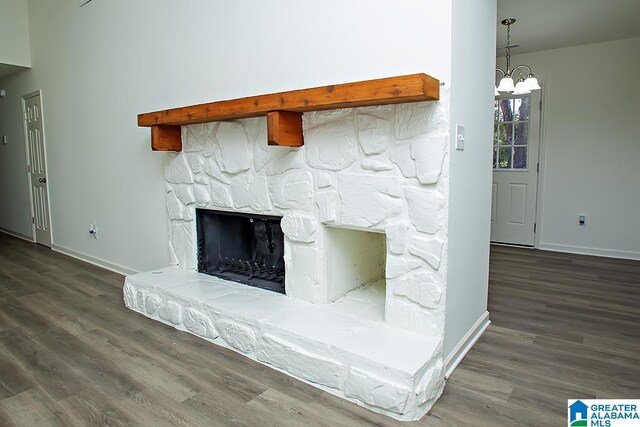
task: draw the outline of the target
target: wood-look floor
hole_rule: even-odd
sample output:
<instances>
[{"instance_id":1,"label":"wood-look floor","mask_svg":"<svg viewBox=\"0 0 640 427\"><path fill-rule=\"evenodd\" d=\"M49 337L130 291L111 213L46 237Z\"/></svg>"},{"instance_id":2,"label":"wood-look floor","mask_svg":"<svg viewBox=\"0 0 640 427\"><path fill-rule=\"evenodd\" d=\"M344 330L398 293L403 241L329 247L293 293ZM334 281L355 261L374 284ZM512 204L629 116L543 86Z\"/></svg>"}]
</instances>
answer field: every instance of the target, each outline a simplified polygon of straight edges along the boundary
<instances>
[{"instance_id":1,"label":"wood-look floor","mask_svg":"<svg viewBox=\"0 0 640 427\"><path fill-rule=\"evenodd\" d=\"M419 423L400 423L330 395L234 353L150 320L124 308L121 296L122 276L52 252L45 248L0 234L0 425L42 426L47 425L83 426L98 425L203 426L213 425L284 426L312 425L333 426L379 425L466 426L566 425L566 400L570 398L640 398L640 262L626 261L499 247L492 248L489 308L493 323L448 381L443 397Z\"/></svg>"}]
</instances>

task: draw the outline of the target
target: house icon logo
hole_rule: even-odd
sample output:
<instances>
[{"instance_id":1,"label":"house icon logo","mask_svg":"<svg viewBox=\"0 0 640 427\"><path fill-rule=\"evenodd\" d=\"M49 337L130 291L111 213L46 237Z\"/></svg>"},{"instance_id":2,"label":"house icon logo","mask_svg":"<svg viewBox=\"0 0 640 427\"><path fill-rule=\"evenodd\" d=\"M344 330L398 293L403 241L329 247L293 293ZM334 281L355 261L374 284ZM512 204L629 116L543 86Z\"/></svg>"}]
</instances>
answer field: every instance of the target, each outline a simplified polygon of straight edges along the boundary
<instances>
[{"instance_id":1,"label":"house icon logo","mask_svg":"<svg viewBox=\"0 0 640 427\"><path fill-rule=\"evenodd\" d=\"M577 400L568 406L569 412L569 427L579 427L588 425L588 406L580 400Z\"/></svg>"}]
</instances>

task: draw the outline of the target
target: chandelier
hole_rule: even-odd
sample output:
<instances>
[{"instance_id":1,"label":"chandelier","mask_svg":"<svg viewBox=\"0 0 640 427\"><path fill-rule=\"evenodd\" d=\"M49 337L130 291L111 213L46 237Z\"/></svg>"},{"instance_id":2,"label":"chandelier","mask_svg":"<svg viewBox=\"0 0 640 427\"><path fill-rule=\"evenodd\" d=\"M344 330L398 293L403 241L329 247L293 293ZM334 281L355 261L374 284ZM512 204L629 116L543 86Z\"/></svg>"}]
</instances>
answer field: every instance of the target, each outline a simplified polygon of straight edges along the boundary
<instances>
[{"instance_id":1,"label":"chandelier","mask_svg":"<svg viewBox=\"0 0 640 427\"><path fill-rule=\"evenodd\" d=\"M495 96L500 95L500 92L509 93L513 93L513 95L521 95L530 93L531 91L541 89L539 84L530 67L526 65L519 65L511 69L511 56L510 51L511 47L510 40L510 26L516 22L516 18L511 18L500 21L503 25L507 26L507 43L505 47L506 51L506 72L500 69L496 69L496 73L501 73L502 77L497 87L495 87ZM515 85L513 77L517 71L519 75L519 79ZM522 74L526 68L528 74Z\"/></svg>"}]
</instances>

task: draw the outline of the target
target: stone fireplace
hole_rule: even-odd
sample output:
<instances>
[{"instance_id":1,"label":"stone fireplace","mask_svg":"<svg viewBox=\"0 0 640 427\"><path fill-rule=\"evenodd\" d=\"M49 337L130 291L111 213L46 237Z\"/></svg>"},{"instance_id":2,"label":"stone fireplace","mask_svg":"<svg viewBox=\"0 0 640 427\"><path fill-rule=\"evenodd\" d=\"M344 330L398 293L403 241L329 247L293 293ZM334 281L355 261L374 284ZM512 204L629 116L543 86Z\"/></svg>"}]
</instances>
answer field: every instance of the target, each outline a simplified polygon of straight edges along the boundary
<instances>
[{"instance_id":1,"label":"stone fireplace","mask_svg":"<svg viewBox=\"0 0 640 427\"><path fill-rule=\"evenodd\" d=\"M126 277L124 290L125 304L133 310L231 349L358 404L401 420L414 420L424 415L442 392L444 381L442 353L447 260L449 122L446 90L441 92L441 101L411 103L303 113L304 146L300 148L267 147L265 117L182 126L182 152L168 155L165 171L167 208L170 221L169 247L172 267ZM279 230L282 235L284 270L281 293L243 281L231 267L239 258L277 269L278 264L262 249L251 252L251 242L230 249L231 239L256 239L257 232L265 232L268 223L270 238L259 237L262 247L279 248L273 237ZM220 228L231 232L223 243L206 240L200 228L205 221L218 222ZM212 261L200 252L207 246L215 246L218 258ZM221 267L225 258L231 266ZM230 214L240 215L235 223Z\"/></svg>"}]
</instances>

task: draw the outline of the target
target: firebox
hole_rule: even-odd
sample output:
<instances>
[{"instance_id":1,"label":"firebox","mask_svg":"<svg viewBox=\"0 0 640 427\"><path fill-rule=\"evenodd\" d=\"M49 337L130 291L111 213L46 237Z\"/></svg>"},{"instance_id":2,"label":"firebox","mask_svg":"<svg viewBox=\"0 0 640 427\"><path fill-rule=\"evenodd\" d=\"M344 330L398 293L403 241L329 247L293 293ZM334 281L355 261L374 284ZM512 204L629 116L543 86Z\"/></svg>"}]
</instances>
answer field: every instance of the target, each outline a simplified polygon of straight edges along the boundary
<instances>
[{"instance_id":1,"label":"firebox","mask_svg":"<svg viewBox=\"0 0 640 427\"><path fill-rule=\"evenodd\" d=\"M281 217L196 209L198 259L198 271L207 274L284 294L285 293L284 238L280 223Z\"/></svg>"}]
</instances>

